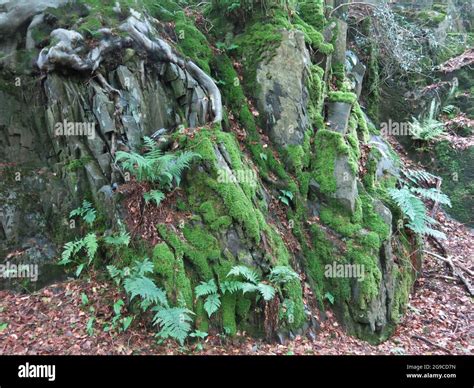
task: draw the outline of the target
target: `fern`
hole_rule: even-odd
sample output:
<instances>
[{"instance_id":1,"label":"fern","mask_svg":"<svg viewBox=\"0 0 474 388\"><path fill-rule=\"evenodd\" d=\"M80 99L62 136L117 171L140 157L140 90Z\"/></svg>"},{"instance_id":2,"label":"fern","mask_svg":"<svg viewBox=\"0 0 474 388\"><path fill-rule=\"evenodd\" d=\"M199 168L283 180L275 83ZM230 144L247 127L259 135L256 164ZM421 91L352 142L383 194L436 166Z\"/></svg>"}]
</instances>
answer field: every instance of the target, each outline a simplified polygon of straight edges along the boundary
<instances>
[{"instance_id":1,"label":"fern","mask_svg":"<svg viewBox=\"0 0 474 388\"><path fill-rule=\"evenodd\" d=\"M213 313L214 313L218 311L221 305L220 295L216 294L210 294L212 295L208 295L204 303L204 308L210 318Z\"/></svg>"},{"instance_id":2,"label":"fern","mask_svg":"<svg viewBox=\"0 0 474 388\"><path fill-rule=\"evenodd\" d=\"M69 217L73 218L77 216L82 218L89 226L92 226L96 218L96 211L93 207L91 203L86 200L84 200L81 207L79 207L71 211Z\"/></svg>"},{"instance_id":3,"label":"fern","mask_svg":"<svg viewBox=\"0 0 474 388\"><path fill-rule=\"evenodd\" d=\"M83 243L82 239L78 241L71 241L65 244L64 247L63 251L61 255L61 260L57 263L60 265L67 265L71 263L72 262L72 258L81 248L83 244Z\"/></svg>"},{"instance_id":4,"label":"fern","mask_svg":"<svg viewBox=\"0 0 474 388\"><path fill-rule=\"evenodd\" d=\"M441 111L442 113L450 117L453 117L458 111L459 113L459 108L453 105L447 105L443 107Z\"/></svg>"},{"instance_id":5,"label":"fern","mask_svg":"<svg viewBox=\"0 0 474 388\"><path fill-rule=\"evenodd\" d=\"M131 274L137 276L144 276L148 273L153 273L154 269L154 266L152 262L147 258L143 259L145 260L139 261L135 261L135 262L131 269Z\"/></svg>"},{"instance_id":6,"label":"fern","mask_svg":"<svg viewBox=\"0 0 474 388\"><path fill-rule=\"evenodd\" d=\"M236 292L241 290L242 286L242 282L238 281L222 281L224 282L220 282L220 288L223 294L224 293L228 292L231 294L236 293Z\"/></svg>"},{"instance_id":7,"label":"fern","mask_svg":"<svg viewBox=\"0 0 474 388\"><path fill-rule=\"evenodd\" d=\"M81 239L73 242L69 242L65 244L61 257L60 261L57 263L60 265L68 265L72 263L74 258L81 250L85 250L88 257L88 265L90 265L94 258L98 249L98 242L95 233L90 233ZM79 274L85 266L79 263L80 267Z\"/></svg>"},{"instance_id":8,"label":"fern","mask_svg":"<svg viewBox=\"0 0 474 388\"><path fill-rule=\"evenodd\" d=\"M404 214L413 222L419 222L420 220L424 221L425 217L425 207L422 201L410 192L412 191L405 187L401 189L390 189L389 193L392 198L397 204L401 209Z\"/></svg>"},{"instance_id":9,"label":"fern","mask_svg":"<svg viewBox=\"0 0 474 388\"><path fill-rule=\"evenodd\" d=\"M268 278L271 283L276 284L282 284L290 282L290 281L299 279L298 275L290 268L285 266L277 266L272 269Z\"/></svg>"},{"instance_id":10,"label":"fern","mask_svg":"<svg viewBox=\"0 0 474 388\"><path fill-rule=\"evenodd\" d=\"M216 294L218 290L216 285L214 279L209 280L211 281L205 282L201 282L200 285L196 286L195 291L197 297L207 296L212 294Z\"/></svg>"},{"instance_id":11,"label":"fern","mask_svg":"<svg viewBox=\"0 0 474 388\"><path fill-rule=\"evenodd\" d=\"M425 206L422 200L415 196L408 188L405 187L401 189L390 189L389 194L409 220L407 227L414 231L415 233L423 235L429 235L441 238L445 238L445 236L442 232L436 231L429 226L437 222L427 216Z\"/></svg>"},{"instance_id":12,"label":"fern","mask_svg":"<svg viewBox=\"0 0 474 388\"><path fill-rule=\"evenodd\" d=\"M153 163L140 154L133 152L130 153L122 151L117 151L115 155L116 161L121 163L123 168L135 176L138 181L153 180L149 178L154 178L153 171Z\"/></svg>"},{"instance_id":13,"label":"fern","mask_svg":"<svg viewBox=\"0 0 474 388\"><path fill-rule=\"evenodd\" d=\"M262 283L259 283L257 286L259 292L262 296L265 301L269 301L273 299L275 295L275 288L270 285Z\"/></svg>"},{"instance_id":14,"label":"fern","mask_svg":"<svg viewBox=\"0 0 474 388\"><path fill-rule=\"evenodd\" d=\"M227 276L231 276L240 277L246 280L246 282L238 282L238 281L231 283L228 285L226 283L226 288L230 293L230 288L227 286L232 285L232 292L242 291L242 293L252 292L256 292L263 297L265 301L271 300L275 295L275 288L271 285L260 282L260 278L256 272L249 268L244 266L234 266L229 272Z\"/></svg>"},{"instance_id":15,"label":"fern","mask_svg":"<svg viewBox=\"0 0 474 388\"><path fill-rule=\"evenodd\" d=\"M219 309L221 304L220 297L218 293L218 288L213 278L207 282L202 282L195 288L195 292L197 297L206 297L204 304L204 308L206 311L209 317Z\"/></svg>"},{"instance_id":16,"label":"fern","mask_svg":"<svg viewBox=\"0 0 474 388\"><path fill-rule=\"evenodd\" d=\"M165 197L164 193L158 190L151 190L151 191L144 194L143 196L144 198L147 203L151 201L153 201L157 207L158 206L162 203L161 202L165 199Z\"/></svg>"},{"instance_id":17,"label":"fern","mask_svg":"<svg viewBox=\"0 0 474 388\"><path fill-rule=\"evenodd\" d=\"M140 305L144 312L150 306L154 304L159 304L168 308L168 304L165 292L161 289L157 287L153 281L147 277L143 276L132 276L125 279L124 283L124 287L126 291L130 296L130 301L133 301L134 298L138 296L142 299Z\"/></svg>"},{"instance_id":18,"label":"fern","mask_svg":"<svg viewBox=\"0 0 474 388\"><path fill-rule=\"evenodd\" d=\"M158 183L161 187L171 189L173 181L179 186L182 174L185 169L190 167L192 161L200 156L195 153L187 151L180 154L170 153L164 154L158 148L153 140L146 136L144 140L146 151L143 155L133 152L128 152L118 151L116 154L116 161L121 163L123 168L135 176L138 181L148 181L154 183Z\"/></svg>"},{"instance_id":19,"label":"fern","mask_svg":"<svg viewBox=\"0 0 474 388\"><path fill-rule=\"evenodd\" d=\"M240 276L246 280L255 284L257 284L260 280L258 275L256 272L249 268L244 266L234 266L230 271L227 276L234 276L238 277Z\"/></svg>"},{"instance_id":20,"label":"fern","mask_svg":"<svg viewBox=\"0 0 474 388\"><path fill-rule=\"evenodd\" d=\"M119 235L108 236L104 238L104 241L108 244L114 246L128 246L131 238L129 233L124 230L122 230Z\"/></svg>"},{"instance_id":21,"label":"fern","mask_svg":"<svg viewBox=\"0 0 474 388\"><path fill-rule=\"evenodd\" d=\"M413 139L417 140L426 141L436 140L445 134L445 127L443 123L433 119L429 119L424 121L420 121L413 117L413 122L409 125L409 130Z\"/></svg>"},{"instance_id":22,"label":"fern","mask_svg":"<svg viewBox=\"0 0 474 388\"><path fill-rule=\"evenodd\" d=\"M176 181L176 185L179 186L181 181L181 177L185 169L189 168L193 160L199 157L199 155L193 152L185 151L170 161L166 166L166 171L173 176L174 180Z\"/></svg>"},{"instance_id":23,"label":"fern","mask_svg":"<svg viewBox=\"0 0 474 388\"><path fill-rule=\"evenodd\" d=\"M439 203L451 207L451 202L448 196L440 191L440 190L433 188L428 189L420 188L412 188L411 190L416 193L420 195L422 197Z\"/></svg>"},{"instance_id":24,"label":"fern","mask_svg":"<svg viewBox=\"0 0 474 388\"><path fill-rule=\"evenodd\" d=\"M185 308L178 307L166 308L161 308L157 307L152 310L157 312L156 313L153 319L153 325L157 325L161 328L157 335L157 336L163 339L172 338L178 341L182 345L189 334L191 330L191 325L193 312Z\"/></svg>"},{"instance_id":25,"label":"fern","mask_svg":"<svg viewBox=\"0 0 474 388\"><path fill-rule=\"evenodd\" d=\"M90 265L93 260L98 249L98 245L97 238L95 233L90 233L85 236L83 240L84 242L84 249L86 250L88 258L88 264Z\"/></svg>"},{"instance_id":26,"label":"fern","mask_svg":"<svg viewBox=\"0 0 474 388\"><path fill-rule=\"evenodd\" d=\"M430 184L440 179L439 177L428 172L424 170L417 170L405 169L407 170L402 170L403 173L409 181L415 184L423 183L424 182Z\"/></svg>"}]
</instances>

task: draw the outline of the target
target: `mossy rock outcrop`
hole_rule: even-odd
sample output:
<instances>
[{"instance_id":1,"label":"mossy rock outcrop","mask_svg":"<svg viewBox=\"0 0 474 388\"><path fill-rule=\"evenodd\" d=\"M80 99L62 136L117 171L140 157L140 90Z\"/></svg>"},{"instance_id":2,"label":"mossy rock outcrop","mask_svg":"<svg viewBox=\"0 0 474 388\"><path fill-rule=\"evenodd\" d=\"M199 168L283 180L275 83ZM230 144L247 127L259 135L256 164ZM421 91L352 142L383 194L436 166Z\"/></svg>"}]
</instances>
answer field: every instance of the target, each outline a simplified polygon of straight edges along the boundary
<instances>
[{"instance_id":1,"label":"mossy rock outcrop","mask_svg":"<svg viewBox=\"0 0 474 388\"><path fill-rule=\"evenodd\" d=\"M70 211L86 198L93 202L101 214L102 230L109 231L128 218L123 196L110 188L127 182L113 160L116 150L140 150L143 137L153 135L162 150L191 150L201 157L183 177L178 201L165 204L174 217L171 222L162 219L153 224L155 240L140 241L121 256L121 265L146 256L152 258L155 279L166 290L170 303L187 307L196 313L195 325L202 330L218 330L234 336L240 330L276 338L277 331L295 334L316 329L309 325L312 306L333 307L349 332L376 343L389 337L404 311L415 275L408 262L414 243L393 233L398 215L384 202L386 189L395 182L380 173L381 164L374 163L371 179L365 179L361 166L361 147L369 142L368 124L358 102L360 84L343 81L339 87L328 84L335 69L344 80L346 70L330 66L333 50L336 58L345 58L345 49L334 48L322 32L331 26L324 17L322 0L301 2L315 13L299 17L276 5L269 10L272 16L266 19L262 9L231 27L217 21L214 36L206 36L176 1L155 3L143 0L132 13L127 0L100 8L95 1L81 1L79 8L62 7L36 10L24 23L43 13L45 21L61 42L35 33L30 56L39 60L24 73L18 74L10 61L0 61L0 107L21 117L21 126L0 115L0 154L11 164L21 155L21 166L31 172L44 168L45 192L61 196L60 202L39 198L37 203L48 206L24 206L25 220L37 213L45 221L37 229L56 249L78 231L59 227ZM280 304L273 332L269 334L264 302L248 295L223 295L220 312L210 319L193 289L202 281L224 282L230 269L237 264L253 267L263 278L276 266L292 267L301 277L284 285L276 298ZM19 228L14 241L3 226L0 249L6 252L21 246L30 235ZM225 41L227 33L234 37L238 45L233 58L211 46L210 42ZM363 270L363 278L328 273L330 267L343 263ZM94 129L89 135L63 131L69 124L92 123ZM343 103L345 116L334 129L326 120ZM246 64L241 78L232 64L237 60ZM313 287L312 301L308 301L304 279ZM5 196L15 182L1 185L0 196ZM316 58L325 57L325 69L317 66ZM33 190L24 180L19 191ZM19 76L20 90L12 87ZM7 211L20 214L17 205ZM82 39L71 31L83 31ZM215 12L209 13L214 18L223 17ZM32 28L42 26L38 18ZM291 314L285 314L291 304Z\"/></svg>"}]
</instances>

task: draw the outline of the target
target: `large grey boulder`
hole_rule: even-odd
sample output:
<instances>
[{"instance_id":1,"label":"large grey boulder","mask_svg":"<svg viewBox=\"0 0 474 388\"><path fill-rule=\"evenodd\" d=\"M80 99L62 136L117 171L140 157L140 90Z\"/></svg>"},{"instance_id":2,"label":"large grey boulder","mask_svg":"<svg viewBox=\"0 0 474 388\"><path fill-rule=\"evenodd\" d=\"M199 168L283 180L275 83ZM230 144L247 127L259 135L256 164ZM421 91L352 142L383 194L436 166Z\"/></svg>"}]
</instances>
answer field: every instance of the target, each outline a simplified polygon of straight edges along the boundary
<instances>
[{"instance_id":1,"label":"large grey boulder","mask_svg":"<svg viewBox=\"0 0 474 388\"><path fill-rule=\"evenodd\" d=\"M308 91L306 85L306 80L309 73L310 57L304 41L303 32L282 30L282 41L276 51L271 53L271 59L267 62L263 62L258 65L256 78L259 90L257 98L259 109L265 116L266 128L271 139L280 146L302 144L304 140L304 133L309 126L309 119L307 110L308 98Z\"/></svg>"}]
</instances>

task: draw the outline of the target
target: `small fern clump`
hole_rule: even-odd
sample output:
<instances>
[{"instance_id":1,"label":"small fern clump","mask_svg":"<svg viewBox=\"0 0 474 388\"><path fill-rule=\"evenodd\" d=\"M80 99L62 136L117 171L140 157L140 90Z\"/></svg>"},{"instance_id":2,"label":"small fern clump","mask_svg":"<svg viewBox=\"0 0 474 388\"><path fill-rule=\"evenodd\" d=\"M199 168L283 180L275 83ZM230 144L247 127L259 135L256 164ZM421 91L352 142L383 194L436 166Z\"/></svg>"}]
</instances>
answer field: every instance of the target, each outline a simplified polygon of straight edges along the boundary
<instances>
[{"instance_id":1,"label":"small fern clump","mask_svg":"<svg viewBox=\"0 0 474 388\"><path fill-rule=\"evenodd\" d=\"M122 167L136 178L140 182L149 182L153 184L155 188L144 194L144 198L147 203L153 201L157 207L165 197L164 191L169 191L175 186L179 186L181 182L183 171L190 167L193 160L200 158L200 155L187 151L180 153L163 153L156 145L155 140L145 136L144 141L146 150L143 155L135 152L130 152L118 151L116 154L116 161L121 163Z\"/></svg>"},{"instance_id":2,"label":"small fern clump","mask_svg":"<svg viewBox=\"0 0 474 388\"><path fill-rule=\"evenodd\" d=\"M151 308L151 310L154 314L152 321L153 325L157 325L161 329L157 332L157 336L161 339L173 338L183 345L185 340L190 334L192 328L191 325L193 312L183 307L170 307L167 298L166 293L163 289L158 287L152 279L146 275L153 273L153 264L147 257L142 261L136 261L131 268L127 267L120 269L112 265L107 267L110 276L118 286L122 284L128 296L131 303L138 298L140 308L144 312Z\"/></svg>"},{"instance_id":3,"label":"small fern clump","mask_svg":"<svg viewBox=\"0 0 474 388\"><path fill-rule=\"evenodd\" d=\"M88 233L84 238L74 241L69 242L64 245L64 249L61 255L61 260L57 263L60 265L68 265L72 263L77 262L77 266L75 274L78 278L83 270L85 266L91 264L95 256L98 249L98 242L95 233ZM83 250L87 255L88 260L87 263L80 262L80 258L79 253Z\"/></svg>"},{"instance_id":4,"label":"small fern clump","mask_svg":"<svg viewBox=\"0 0 474 388\"><path fill-rule=\"evenodd\" d=\"M207 282L201 282L200 285L196 286L195 291L196 297L205 297L204 308L210 318L213 313L217 312L221 305L220 296L218 293L218 288L213 278Z\"/></svg>"},{"instance_id":5,"label":"small fern clump","mask_svg":"<svg viewBox=\"0 0 474 388\"><path fill-rule=\"evenodd\" d=\"M82 206L79 207L71 211L69 217L71 219L77 216L82 218L86 223L89 227L91 227L96 219L97 214L91 203L86 200L83 200Z\"/></svg>"},{"instance_id":6,"label":"small fern clump","mask_svg":"<svg viewBox=\"0 0 474 388\"><path fill-rule=\"evenodd\" d=\"M445 124L435 119L436 102L435 102L434 98L431 104L430 111L427 117L419 119L413 118L413 120L409 127L410 134L414 140L419 140L425 142L436 140L439 140L445 133Z\"/></svg>"},{"instance_id":7,"label":"small fern clump","mask_svg":"<svg viewBox=\"0 0 474 388\"><path fill-rule=\"evenodd\" d=\"M403 172L406 179L401 179L403 183L403 187L399 189L390 189L389 194L408 219L407 227L417 234L431 236L437 238L446 238L445 234L433 228L438 222L427 214L426 207L422 199L427 199L451 207L451 203L449 197L436 188L426 188L414 186L422 183L429 184L434 182L439 178L425 171L407 170Z\"/></svg>"},{"instance_id":8,"label":"small fern clump","mask_svg":"<svg viewBox=\"0 0 474 388\"><path fill-rule=\"evenodd\" d=\"M209 317L218 311L221 305L221 295L227 293L233 294L238 292L247 293L255 293L258 301L259 298L263 298L265 302L271 301L275 296L277 290L283 285L293 280L298 279L298 275L288 267L280 266L274 267L269 274L267 282L262 282L259 275L252 269L242 265L232 267L227 276L230 280L221 281L218 287L214 279L205 282L201 282L195 289L196 298L205 298L204 304L204 308Z\"/></svg>"},{"instance_id":9,"label":"small fern clump","mask_svg":"<svg viewBox=\"0 0 474 388\"><path fill-rule=\"evenodd\" d=\"M102 240L95 232L89 232L87 235L80 239L68 242L65 244L58 264L65 266L73 264L77 265L75 273L76 277L79 277L85 268L91 265L99 249L99 245ZM80 216L86 223L91 228L96 218L97 213L90 202L84 200L82 206L70 212L70 218ZM130 242L130 236L123 227L118 235L113 235L103 238L104 243L111 246L116 249L121 246L128 246ZM84 253L86 254L87 260L86 262L83 261Z\"/></svg>"}]
</instances>

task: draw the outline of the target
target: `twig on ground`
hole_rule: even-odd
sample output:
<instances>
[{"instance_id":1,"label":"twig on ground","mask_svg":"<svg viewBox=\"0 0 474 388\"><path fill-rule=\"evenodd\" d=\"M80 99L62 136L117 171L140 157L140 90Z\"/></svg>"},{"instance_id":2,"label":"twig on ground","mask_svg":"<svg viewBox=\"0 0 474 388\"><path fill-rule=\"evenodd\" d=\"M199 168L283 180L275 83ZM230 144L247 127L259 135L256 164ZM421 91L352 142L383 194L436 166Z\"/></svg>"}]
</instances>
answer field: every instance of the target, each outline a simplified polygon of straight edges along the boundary
<instances>
[{"instance_id":1,"label":"twig on ground","mask_svg":"<svg viewBox=\"0 0 474 388\"><path fill-rule=\"evenodd\" d=\"M428 344L432 346L442 350L449 354L452 354L450 350L438 344L437 344L426 338L418 335L413 335L412 338L417 339L423 341Z\"/></svg>"},{"instance_id":2,"label":"twig on ground","mask_svg":"<svg viewBox=\"0 0 474 388\"><path fill-rule=\"evenodd\" d=\"M459 278L465 286L471 296L474 296L474 289L470 283L469 280L465 278L463 274L458 269L454 264L450 258L446 258L432 252L424 250L425 253L430 255L448 264L453 274Z\"/></svg>"}]
</instances>

